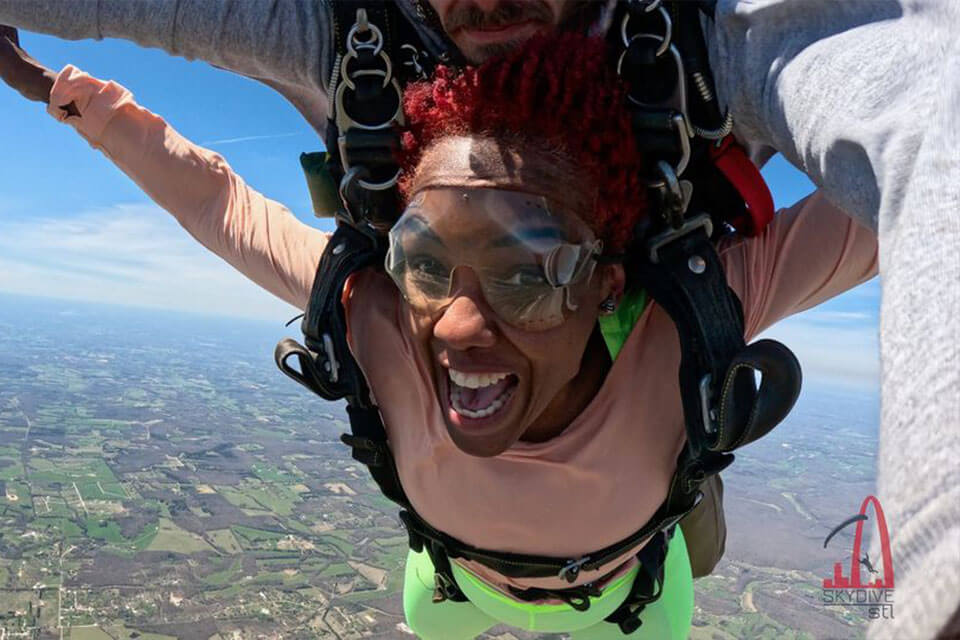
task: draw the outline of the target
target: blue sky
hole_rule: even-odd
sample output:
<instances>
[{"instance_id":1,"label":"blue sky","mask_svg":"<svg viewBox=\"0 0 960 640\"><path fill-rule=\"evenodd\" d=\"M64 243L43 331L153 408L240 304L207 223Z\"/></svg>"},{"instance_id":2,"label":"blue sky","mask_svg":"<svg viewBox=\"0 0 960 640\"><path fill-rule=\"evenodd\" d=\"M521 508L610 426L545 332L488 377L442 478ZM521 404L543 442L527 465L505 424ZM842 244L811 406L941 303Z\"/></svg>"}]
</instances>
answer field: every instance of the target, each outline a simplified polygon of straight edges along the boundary
<instances>
[{"instance_id":1,"label":"blue sky","mask_svg":"<svg viewBox=\"0 0 960 640\"><path fill-rule=\"evenodd\" d=\"M131 181L71 130L46 115L41 105L27 101L0 84L0 138L4 154L0 162L0 291L253 318L279 323L297 312L264 292L197 245L169 216L155 206ZM313 218L298 161L299 152L320 149L320 140L302 118L275 92L257 83L195 62L189 62L122 42L67 42L32 34L21 34L22 45L43 63L57 70L69 62L100 78L116 80L133 91L139 103L168 119L185 136L224 155L235 170L257 189L288 206L300 219L329 230L331 224ZM876 279L813 310L780 323L766 334L784 341L798 353L808 378L871 390L878 389L877 346L879 287ZM778 157L763 170L779 207L794 203L814 189L807 179Z\"/></svg>"}]
</instances>

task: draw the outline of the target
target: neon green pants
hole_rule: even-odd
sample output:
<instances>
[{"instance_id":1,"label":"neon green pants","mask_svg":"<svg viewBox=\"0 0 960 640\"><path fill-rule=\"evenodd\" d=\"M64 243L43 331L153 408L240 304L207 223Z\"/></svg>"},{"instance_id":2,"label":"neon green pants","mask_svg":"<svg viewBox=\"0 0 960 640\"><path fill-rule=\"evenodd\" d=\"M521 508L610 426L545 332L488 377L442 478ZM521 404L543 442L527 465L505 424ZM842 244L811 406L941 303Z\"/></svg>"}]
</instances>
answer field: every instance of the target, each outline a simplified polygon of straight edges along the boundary
<instances>
[{"instance_id":1,"label":"neon green pants","mask_svg":"<svg viewBox=\"0 0 960 640\"><path fill-rule=\"evenodd\" d=\"M432 602L434 586L434 568L427 553L409 552L406 565L403 598L407 625L423 640L469 640L498 624L506 624L528 631L540 631L546 633L570 632L573 640L619 640L625 638L655 640L685 640L689 636L693 610L693 584L685 542L678 526L670 543L666 559L664 587L660 599L645 608L642 616L643 624L637 631L625 637L617 625L604 622L604 618L613 612L627 596L638 568L607 585L600 598L591 598L591 606L586 612L580 612L565 604L539 605L517 602L494 590L468 572L453 564L454 577L469 602Z\"/></svg>"}]
</instances>

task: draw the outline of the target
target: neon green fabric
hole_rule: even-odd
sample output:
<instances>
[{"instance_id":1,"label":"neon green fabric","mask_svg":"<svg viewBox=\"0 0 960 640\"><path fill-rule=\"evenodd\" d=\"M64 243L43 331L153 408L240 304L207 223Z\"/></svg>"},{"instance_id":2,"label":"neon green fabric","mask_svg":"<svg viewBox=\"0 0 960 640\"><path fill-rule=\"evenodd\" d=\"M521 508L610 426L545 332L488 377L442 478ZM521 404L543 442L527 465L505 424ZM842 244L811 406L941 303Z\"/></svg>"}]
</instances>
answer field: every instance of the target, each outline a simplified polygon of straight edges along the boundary
<instances>
[{"instance_id":1,"label":"neon green fabric","mask_svg":"<svg viewBox=\"0 0 960 640\"><path fill-rule=\"evenodd\" d=\"M640 290L625 293L613 314L608 316L601 315L598 319L599 325L611 358L615 360L619 352L648 303L648 299L645 290Z\"/></svg>"},{"instance_id":2,"label":"neon green fabric","mask_svg":"<svg viewBox=\"0 0 960 640\"><path fill-rule=\"evenodd\" d=\"M693 585L685 543L681 530L677 528L667 554L665 569L665 584L660 598L644 610L642 627L627 637L618 627L603 620L626 598L636 573L636 568L607 586L601 597L591 599L590 610L578 612L565 604L543 605L518 602L493 589L468 572L453 564L453 573L458 585L470 601L462 603L432 603L434 569L427 553L409 552L406 566L403 599L407 624L422 640L468 640L498 624L506 624L528 631L538 631L546 633L569 632L573 640L612 640L625 638L647 640L679 640L688 638L693 612Z\"/></svg>"}]
</instances>

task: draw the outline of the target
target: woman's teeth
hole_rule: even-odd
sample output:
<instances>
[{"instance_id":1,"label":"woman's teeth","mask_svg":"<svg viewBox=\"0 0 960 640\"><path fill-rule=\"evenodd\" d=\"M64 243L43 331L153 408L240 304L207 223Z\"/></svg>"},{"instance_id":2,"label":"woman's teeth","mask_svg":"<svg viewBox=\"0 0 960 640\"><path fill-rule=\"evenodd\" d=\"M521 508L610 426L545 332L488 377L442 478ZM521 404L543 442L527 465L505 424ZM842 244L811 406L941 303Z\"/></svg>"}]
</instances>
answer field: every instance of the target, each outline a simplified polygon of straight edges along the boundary
<instances>
[{"instance_id":1,"label":"woman's teeth","mask_svg":"<svg viewBox=\"0 0 960 640\"><path fill-rule=\"evenodd\" d=\"M460 415L472 419L478 419L492 415L501 409L512 396L514 389L513 385L506 386L500 394L491 400L487 406L470 408L464 407L463 393L471 393L473 398L484 389L499 384L511 374L506 373L484 374L470 374L449 369L450 387L450 400L452 408Z\"/></svg>"},{"instance_id":2,"label":"woman's teeth","mask_svg":"<svg viewBox=\"0 0 960 640\"><path fill-rule=\"evenodd\" d=\"M448 369L449 375L452 382L458 386L473 389L477 389L495 384L509 375L508 373L472 374L462 372L452 369Z\"/></svg>"},{"instance_id":3,"label":"woman's teeth","mask_svg":"<svg viewBox=\"0 0 960 640\"><path fill-rule=\"evenodd\" d=\"M460 404L460 390L455 388L451 392L451 405L457 413L468 418L478 419L492 415L500 409L512 395L512 389L507 390L506 392L497 398L488 407L478 410L471 410L464 407Z\"/></svg>"}]
</instances>

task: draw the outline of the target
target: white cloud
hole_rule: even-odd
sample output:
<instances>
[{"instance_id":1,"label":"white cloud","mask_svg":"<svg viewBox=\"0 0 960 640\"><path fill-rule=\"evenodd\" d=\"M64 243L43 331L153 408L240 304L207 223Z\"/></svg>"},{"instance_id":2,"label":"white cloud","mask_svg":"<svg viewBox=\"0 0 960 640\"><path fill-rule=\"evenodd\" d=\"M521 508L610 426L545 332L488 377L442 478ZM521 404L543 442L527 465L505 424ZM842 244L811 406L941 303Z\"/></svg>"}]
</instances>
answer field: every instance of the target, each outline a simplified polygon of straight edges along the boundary
<instances>
[{"instance_id":1,"label":"white cloud","mask_svg":"<svg viewBox=\"0 0 960 640\"><path fill-rule=\"evenodd\" d=\"M291 132L287 133L262 135L256 135L239 137L215 140L205 141L198 143L200 147L214 147L253 141L261 141L285 138L301 135L299 132Z\"/></svg>"},{"instance_id":2,"label":"white cloud","mask_svg":"<svg viewBox=\"0 0 960 640\"><path fill-rule=\"evenodd\" d=\"M299 311L268 294L194 241L169 215L153 205L121 205L80 215L0 222L0 291L120 304L285 321ZM779 323L761 336L778 339L791 348L800 359L806 378L861 388L877 389L879 378L877 325L868 312L835 310L843 297L831 302L829 309L814 309ZM844 295L850 298L865 295L855 290Z\"/></svg>"},{"instance_id":3,"label":"white cloud","mask_svg":"<svg viewBox=\"0 0 960 640\"><path fill-rule=\"evenodd\" d=\"M116 205L78 215L0 221L0 291L108 303L265 319L276 321L290 318L298 311L255 285L197 243L167 214L155 205Z\"/></svg>"},{"instance_id":4,"label":"white cloud","mask_svg":"<svg viewBox=\"0 0 960 640\"><path fill-rule=\"evenodd\" d=\"M879 352L878 329L868 314L837 312L819 312L812 310L782 321L759 336L779 340L794 351L800 361L805 379L863 389L879 389ZM829 313L835 323L827 326L818 321L818 314L822 316Z\"/></svg>"},{"instance_id":5,"label":"white cloud","mask_svg":"<svg viewBox=\"0 0 960 640\"><path fill-rule=\"evenodd\" d=\"M806 317L813 321L830 322L859 321L864 322L869 320L871 316L865 312L841 311L821 311L811 310Z\"/></svg>"}]
</instances>

